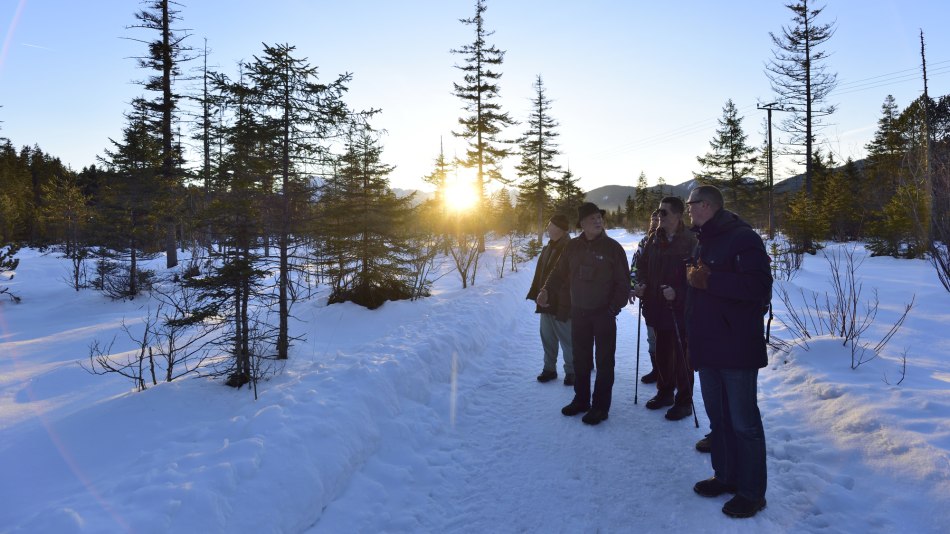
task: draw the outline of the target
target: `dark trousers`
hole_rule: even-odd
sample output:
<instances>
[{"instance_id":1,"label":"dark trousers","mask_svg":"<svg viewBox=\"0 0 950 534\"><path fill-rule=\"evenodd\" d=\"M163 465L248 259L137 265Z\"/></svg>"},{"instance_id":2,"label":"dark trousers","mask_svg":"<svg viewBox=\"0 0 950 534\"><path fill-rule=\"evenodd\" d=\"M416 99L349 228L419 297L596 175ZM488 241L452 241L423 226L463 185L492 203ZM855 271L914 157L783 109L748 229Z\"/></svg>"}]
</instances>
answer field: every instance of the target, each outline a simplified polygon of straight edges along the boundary
<instances>
[{"instance_id":1,"label":"dark trousers","mask_svg":"<svg viewBox=\"0 0 950 534\"><path fill-rule=\"evenodd\" d=\"M572 340L575 376L574 393L574 404L608 412L611 404L614 375L616 343L616 317L606 309L596 310L587 310L575 308L572 311ZM591 397L591 375L595 362L597 371L594 386L593 397Z\"/></svg>"},{"instance_id":2,"label":"dark trousers","mask_svg":"<svg viewBox=\"0 0 950 534\"><path fill-rule=\"evenodd\" d=\"M737 486L737 494L749 499L756 500L764 497L767 483L765 436L760 413L757 404L757 369L727 369L701 368L699 374L702 394L711 429L711 459L716 478Z\"/></svg>"},{"instance_id":3,"label":"dark trousers","mask_svg":"<svg viewBox=\"0 0 950 534\"><path fill-rule=\"evenodd\" d=\"M675 387L675 404L681 406L691 406L694 379L692 371L689 367L678 341L675 330L656 329L656 350L654 367L658 373L657 386L658 396L672 395ZM685 336L681 336L681 338L685 341Z\"/></svg>"}]
</instances>

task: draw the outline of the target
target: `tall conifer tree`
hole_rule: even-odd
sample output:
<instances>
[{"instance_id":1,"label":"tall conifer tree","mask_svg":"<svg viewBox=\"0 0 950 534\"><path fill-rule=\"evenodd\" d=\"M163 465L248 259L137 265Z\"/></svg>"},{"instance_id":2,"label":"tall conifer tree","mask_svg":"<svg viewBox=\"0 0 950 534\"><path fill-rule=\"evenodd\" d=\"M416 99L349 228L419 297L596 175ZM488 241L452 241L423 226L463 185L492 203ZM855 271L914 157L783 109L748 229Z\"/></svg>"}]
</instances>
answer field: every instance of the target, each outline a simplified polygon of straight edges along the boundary
<instances>
[{"instance_id":1,"label":"tall conifer tree","mask_svg":"<svg viewBox=\"0 0 950 534\"><path fill-rule=\"evenodd\" d=\"M742 120L732 100L728 99L723 108L723 116L718 121L719 127L709 144L711 151L696 158L703 168L702 172L696 174L696 178L723 189L726 196L731 198L733 204L732 209L744 213L746 204L750 196L749 192L750 186L745 181L754 173L756 160L755 148L747 144L747 136L742 127Z\"/></svg>"},{"instance_id":2,"label":"tall conifer tree","mask_svg":"<svg viewBox=\"0 0 950 534\"><path fill-rule=\"evenodd\" d=\"M542 78L539 74L534 84L535 94L532 100L532 106L528 121L528 128L518 140L522 162L516 166L517 174L525 179L519 186L526 194L525 200L532 202L537 212L537 233L539 241L543 241L545 228L544 219L545 211L549 209L553 183L553 175L560 170L560 166L555 164L554 160L559 154L556 141L558 134L555 128L559 125L550 114L551 102L546 96Z\"/></svg>"},{"instance_id":3,"label":"tall conifer tree","mask_svg":"<svg viewBox=\"0 0 950 534\"><path fill-rule=\"evenodd\" d=\"M780 128L791 135L788 143L804 147L804 153L796 153L803 157L806 166L805 179L805 191L809 196L812 192L812 178L814 146L816 141L816 132L822 125L821 118L835 112L835 106L826 103L827 96L836 87L836 74L828 71L825 62L829 53L820 49L835 33L834 23L820 24L817 19L825 7L814 8L814 2L799 0L794 3L786 5L793 13L791 26L783 26L780 36L770 32L775 49L773 49L774 58L766 64L766 74L770 79L773 91L780 97L785 111L792 111L782 122Z\"/></svg>"},{"instance_id":4,"label":"tall conifer tree","mask_svg":"<svg viewBox=\"0 0 950 534\"><path fill-rule=\"evenodd\" d=\"M474 209L478 212L485 208L487 183L493 179L505 183L500 170L501 161L512 152L499 136L504 128L516 124L507 112L503 112L498 101L500 90L498 82L503 74L496 69L502 64L505 52L485 41L494 33L486 29L483 15L487 8L485 0L476 0L476 9L474 17L460 20L463 24L474 27L475 35L474 41L450 52L462 56L464 64L455 66L464 73L462 84L454 83L454 94L463 101L467 115L458 119L462 131L452 133L456 136L468 140L469 145L463 165L476 168L476 182L478 201ZM484 252L484 230L479 232L479 252Z\"/></svg>"},{"instance_id":5,"label":"tall conifer tree","mask_svg":"<svg viewBox=\"0 0 950 534\"><path fill-rule=\"evenodd\" d=\"M171 0L148 0L146 9L138 12L134 15L140 22L132 27L158 32L158 38L143 42L148 46L148 55L138 58L139 66L155 72L142 83L146 90L158 93L155 99L146 102L147 107L154 117L158 129L157 133L161 143L161 163L159 170L162 183L160 193L166 236L166 266L170 268L177 265L176 227L178 200L181 196L182 178L180 147L175 146L173 134L173 124L180 97L173 89L173 81L181 76L180 63L191 58L183 56L188 49L183 43L189 34L171 27L180 20L180 12L171 6L181 5Z\"/></svg>"},{"instance_id":6,"label":"tall conifer tree","mask_svg":"<svg viewBox=\"0 0 950 534\"><path fill-rule=\"evenodd\" d=\"M279 252L278 285L278 307L279 323L277 343L278 358L286 359L288 355L290 302L289 285L291 270L290 259L295 233L300 227L298 214L307 211L303 208L312 198L311 185L307 171L326 160L328 139L350 118L342 97L351 78L350 74L342 75L327 85L318 81L317 67L310 65L306 60L294 56L295 47L286 44L271 46L265 44L263 54L249 63L247 72L252 89L251 94L264 131L269 138L264 143L270 147L276 164L279 183L274 186L278 193L274 226Z\"/></svg>"}]
</instances>

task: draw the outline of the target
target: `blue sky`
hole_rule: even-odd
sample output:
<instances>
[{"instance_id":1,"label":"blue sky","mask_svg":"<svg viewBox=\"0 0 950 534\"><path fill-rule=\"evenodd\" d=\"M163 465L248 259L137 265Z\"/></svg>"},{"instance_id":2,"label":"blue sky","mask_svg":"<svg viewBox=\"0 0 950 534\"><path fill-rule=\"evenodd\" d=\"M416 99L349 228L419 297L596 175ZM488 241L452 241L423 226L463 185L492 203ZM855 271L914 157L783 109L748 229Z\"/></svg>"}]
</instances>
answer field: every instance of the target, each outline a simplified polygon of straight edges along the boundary
<instances>
[{"instance_id":1,"label":"blue sky","mask_svg":"<svg viewBox=\"0 0 950 534\"><path fill-rule=\"evenodd\" d=\"M642 170L652 184L661 176L669 183L683 182L699 169L695 157L706 152L727 98L735 101L752 145L761 144L764 115L755 104L774 100L763 66L772 56L769 32L780 32L792 19L782 0L645 2L631 1L489 0L485 23L495 33L488 41L506 51L501 87L502 105L518 121L527 117L534 78L542 74L559 128L563 167L570 166L585 190L608 184L633 184ZM263 43L292 43L328 80L345 71L354 73L347 99L354 108L382 108L375 126L386 129L384 159L397 167L391 177L394 187L422 187L420 177L430 172L442 139L448 156L464 153L464 144L451 136L461 112L461 102L451 94L461 58L448 52L469 42L472 30L457 21L474 15L474 0L311 0L231 1L193 0L180 7L191 47L200 48L207 37L213 66L233 76L237 62L260 53ZM90 164L120 134L129 102L143 90L132 82L146 76L131 57L142 54L145 46L128 38L151 38L147 31L127 29L141 5L136 1L0 0L0 27L4 30L0 60L0 132L18 146L33 143L77 169ZM864 145L873 134L885 95L893 94L901 108L921 94L919 30L926 32L931 95L950 94L950 34L942 30L950 14L950 3L933 1L827 1L821 21L837 20L837 33L825 48L833 53L827 64L838 75L839 87L829 99L839 107L821 136L840 159L864 156ZM776 167L777 180L801 170L785 161ZM504 175L515 179L513 158L504 164ZM526 127L521 123L506 134L515 139Z\"/></svg>"}]
</instances>

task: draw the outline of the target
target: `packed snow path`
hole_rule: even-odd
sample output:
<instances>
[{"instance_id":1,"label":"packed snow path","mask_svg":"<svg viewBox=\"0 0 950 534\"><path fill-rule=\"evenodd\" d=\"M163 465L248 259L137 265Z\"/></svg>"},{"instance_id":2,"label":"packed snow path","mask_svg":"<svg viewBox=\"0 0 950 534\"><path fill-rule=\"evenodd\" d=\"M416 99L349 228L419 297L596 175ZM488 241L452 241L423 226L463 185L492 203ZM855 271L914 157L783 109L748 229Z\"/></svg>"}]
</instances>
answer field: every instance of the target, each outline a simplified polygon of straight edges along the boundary
<instances>
[{"instance_id":1,"label":"packed snow path","mask_svg":"<svg viewBox=\"0 0 950 534\"><path fill-rule=\"evenodd\" d=\"M573 389L560 384L563 373L559 357L559 380L540 385L535 379L542 364L537 317L526 300L520 310L471 354L458 355L457 384L433 389L432 401L420 417L440 420L427 436L396 435L380 444L380 453L367 463L341 496L327 507L311 533L350 531L504 532L661 532L675 530L694 532L939 532L947 516L913 488L882 479L820 433L813 432L794 393L772 391L782 381L781 356L761 372L760 400L768 442L769 506L753 519L734 520L719 511L728 496L711 499L696 496L691 485L712 474L709 456L696 451L693 444L709 430L697 381L694 395L701 428L696 429L692 418L671 422L662 417L665 410L648 411L644 404L656 391L654 386L639 384L638 404L634 404L636 353L636 306L627 306L618 319L617 373L610 419L593 428L559 412L572 399ZM507 298L527 293L531 270L505 279ZM650 370L645 328L641 328L640 374ZM510 306L498 305L502 314Z\"/></svg>"}]
</instances>

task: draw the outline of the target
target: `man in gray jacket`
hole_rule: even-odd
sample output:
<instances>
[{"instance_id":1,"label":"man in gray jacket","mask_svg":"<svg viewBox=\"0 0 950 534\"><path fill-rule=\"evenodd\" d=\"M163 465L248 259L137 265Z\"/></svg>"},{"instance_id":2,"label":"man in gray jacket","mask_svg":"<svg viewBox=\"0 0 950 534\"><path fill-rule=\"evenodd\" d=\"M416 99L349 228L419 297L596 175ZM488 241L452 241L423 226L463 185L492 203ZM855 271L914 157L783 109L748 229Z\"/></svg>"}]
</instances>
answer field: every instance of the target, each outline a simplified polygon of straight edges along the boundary
<instances>
[{"instance_id":1,"label":"man in gray jacket","mask_svg":"<svg viewBox=\"0 0 950 534\"><path fill-rule=\"evenodd\" d=\"M620 244L606 235L603 216L605 212L592 203L585 203L578 208L578 226L584 231L569 242L556 267L537 296L536 303L543 308L549 306L549 294L557 294L565 285L570 288L573 350L575 375L574 400L562 409L562 414L570 417L587 411L582 420L585 424L595 425L608 418L611 403L614 374L616 343L616 317L628 301L629 281L629 264L624 250ZM596 360L597 373L592 397L590 378Z\"/></svg>"}]
</instances>

